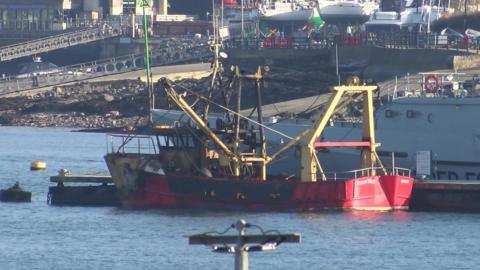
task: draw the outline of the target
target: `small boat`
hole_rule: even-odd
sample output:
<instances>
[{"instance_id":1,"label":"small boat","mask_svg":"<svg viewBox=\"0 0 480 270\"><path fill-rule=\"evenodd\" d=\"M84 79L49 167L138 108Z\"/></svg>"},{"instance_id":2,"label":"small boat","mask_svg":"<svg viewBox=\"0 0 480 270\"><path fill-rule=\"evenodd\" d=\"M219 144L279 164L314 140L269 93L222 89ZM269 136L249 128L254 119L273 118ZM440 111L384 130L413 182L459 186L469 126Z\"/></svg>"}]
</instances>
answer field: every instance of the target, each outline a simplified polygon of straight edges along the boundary
<instances>
[{"instance_id":1,"label":"small boat","mask_svg":"<svg viewBox=\"0 0 480 270\"><path fill-rule=\"evenodd\" d=\"M13 186L7 189L4 189L0 190L0 201L3 202L31 202L31 192L26 191L24 190L20 187L18 182L16 182Z\"/></svg>"}]
</instances>

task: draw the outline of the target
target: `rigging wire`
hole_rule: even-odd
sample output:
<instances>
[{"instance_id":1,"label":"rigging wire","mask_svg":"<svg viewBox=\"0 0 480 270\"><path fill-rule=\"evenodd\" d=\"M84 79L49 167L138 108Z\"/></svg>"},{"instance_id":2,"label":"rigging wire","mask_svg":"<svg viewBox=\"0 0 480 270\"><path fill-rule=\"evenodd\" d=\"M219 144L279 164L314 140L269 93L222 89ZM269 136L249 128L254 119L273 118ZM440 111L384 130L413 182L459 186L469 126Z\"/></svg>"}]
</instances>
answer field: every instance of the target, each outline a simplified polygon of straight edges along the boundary
<instances>
[{"instance_id":1,"label":"rigging wire","mask_svg":"<svg viewBox=\"0 0 480 270\"><path fill-rule=\"evenodd\" d=\"M240 117L241 118L248 120L250 122L252 122L257 125L260 126L288 139L293 140L294 138L287 135L266 125L260 123L254 120L244 116L222 105L215 102L204 97L184 86L178 83L173 83L177 86L178 86L191 94L196 96L200 98L200 99L204 99L205 101L210 103L221 108L222 109Z\"/></svg>"}]
</instances>

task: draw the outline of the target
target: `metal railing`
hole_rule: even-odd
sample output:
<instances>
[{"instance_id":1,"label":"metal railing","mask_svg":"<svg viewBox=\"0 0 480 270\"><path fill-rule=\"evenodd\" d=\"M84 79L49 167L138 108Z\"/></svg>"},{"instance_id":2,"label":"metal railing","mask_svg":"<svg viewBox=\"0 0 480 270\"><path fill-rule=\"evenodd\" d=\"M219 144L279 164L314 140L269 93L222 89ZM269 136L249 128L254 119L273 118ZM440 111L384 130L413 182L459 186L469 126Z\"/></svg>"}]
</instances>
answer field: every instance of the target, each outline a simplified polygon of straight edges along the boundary
<instances>
[{"instance_id":1,"label":"metal railing","mask_svg":"<svg viewBox=\"0 0 480 270\"><path fill-rule=\"evenodd\" d=\"M467 41L463 38L455 36L441 35L437 33L397 32L391 32L373 33L369 32L360 34L348 35L320 35L308 37L293 38L291 44L291 48L302 49L329 49L336 46L343 47L355 47L365 45L370 45L387 48L398 49L428 49L451 50L480 54L480 39L471 40ZM249 49L264 49L263 45L268 38L247 38L243 39L238 37L231 37L228 44L231 47Z\"/></svg>"},{"instance_id":2,"label":"metal railing","mask_svg":"<svg viewBox=\"0 0 480 270\"><path fill-rule=\"evenodd\" d=\"M131 134L107 134L107 153L137 154L156 154L158 153L155 142L153 137L145 135Z\"/></svg>"},{"instance_id":3,"label":"metal railing","mask_svg":"<svg viewBox=\"0 0 480 270\"><path fill-rule=\"evenodd\" d=\"M132 54L123 56L56 68L57 69L44 71L38 74L26 74L22 77L14 76L6 76L0 79L0 95L27 90L58 85L123 73L144 69L144 58L143 54ZM165 48L152 51L152 66L156 66L176 64L202 60L211 57L211 52L206 44L198 41L189 45L181 46L181 49L173 48Z\"/></svg>"},{"instance_id":4,"label":"metal railing","mask_svg":"<svg viewBox=\"0 0 480 270\"><path fill-rule=\"evenodd\" d=\"M453 82L478 81L480 78L477 76L471 74L461 73L455 73L430 73L410 74L408 73L403 76L395 76L394 80L388 81L385 83L380 83L381 95L386 97L387 102L401 97L408 96L421 96L425 94L424 83L425 77L430 74L434 75L438 78L439 82L439 91L437 95L441 92L445 95L446 93L441 91L445 86Z\"/></svg>"},{"instance_id":5,"label":"metal railing","mask_svg":"<svg viewBox=\"0 0 480 270\"><path fill-rule=\"evenodd\" d=\"M348 171L342 172L325 172L325 176L329 179L333 179L334 181L339 180L345 180L352 179L360 177L365 177L372 176L372 172L375 172L375 175L384 175L384 171L382 167L375 167L373 168L366 168ZM411 170L404 168L395 167L392 169L387 171L391 175L407 176L410 177L411 175Z\"/></svg>"}]
</instances>

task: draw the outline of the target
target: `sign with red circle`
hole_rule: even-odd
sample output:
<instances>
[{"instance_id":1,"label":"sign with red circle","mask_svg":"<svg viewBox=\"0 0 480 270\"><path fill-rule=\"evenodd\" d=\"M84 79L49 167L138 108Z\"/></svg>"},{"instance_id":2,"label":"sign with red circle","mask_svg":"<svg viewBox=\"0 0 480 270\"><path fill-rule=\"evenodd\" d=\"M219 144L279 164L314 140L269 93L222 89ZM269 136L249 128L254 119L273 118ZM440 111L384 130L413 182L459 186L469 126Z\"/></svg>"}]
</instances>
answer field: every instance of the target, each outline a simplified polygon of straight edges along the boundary
<instances>
[{"instance_id":1,"label":"sign with red circle","mask_svg":"<svg viewBox=\"0 0 480 270\"><path fill-rule=\"evenodd\" d=\"M433 94L437 92L440 86L438 78L435 75L431 74L427 76L424 81L424 87L427 93L433 93Z\"/></svg>"}]
</instances>

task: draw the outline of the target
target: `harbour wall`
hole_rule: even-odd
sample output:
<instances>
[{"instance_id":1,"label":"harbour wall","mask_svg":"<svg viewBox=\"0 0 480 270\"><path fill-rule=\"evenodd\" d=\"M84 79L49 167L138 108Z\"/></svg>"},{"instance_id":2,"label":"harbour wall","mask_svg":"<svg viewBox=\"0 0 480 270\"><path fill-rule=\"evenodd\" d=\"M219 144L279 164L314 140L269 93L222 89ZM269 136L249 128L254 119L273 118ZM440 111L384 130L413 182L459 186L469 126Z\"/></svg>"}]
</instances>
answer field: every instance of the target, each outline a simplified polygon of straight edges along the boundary
<instances>
[{"instance_id":1,"label":"harbour wall","mask_svg":"<svg viewBox=\"0 0 480 270\"><path fill-rule=\"evenodd\" d=\"M472 69L476 69L480 68L480 56L478 55L463 55L461 56L454 56L453 59L453 66L454 70L458 71Z\"/></svg>"},{"instance_id":2,"label":"harbour wall","mask_svg":"<svg viewBox=\"0 0 480 270\"><path fill-rule=\"evenodd\" d=\"M415 74L421 72L429 72L437 70L451 69L455 67L466 66L467 64L480 66L480 57L476 56L471 56L467 52L459 50L431 49L397 49L378 47L369 45L367 46L345 47L338 47L338 63L340 67L340 74L344 68L349 71L356 70L361 77L374 79L378 81L382 81L391 79L398 75L405 75L406 73ZM261 50L257 51L231 50L230 53L229 63L237 63L245 67L253 69L257 65L261 65L266 64L274 67L279 65L284 68L309 68L322 69L324 73L331 75L336 73L336 48L328 48L330 49L306 50L282 49Z\"/></svg>"},{"instance_id":3,"label":"harbour wall","mask_svg":"<svg viewBox=\"0 0 480 270\"><path fill-rule=\"evenodd\" d=\"M362 75L367 78L373 78L378 81L388 80L393 78L397 75L404 75L407 73L413 74L421 72L428 72L445 69L452 69L455 57L468 55L462 51L439 49L395 49L370 46L360 46L354 47L339 48L338 54L339 64L346 64L354 62L365 63L366 67L363 70ZM331 62L335 61L335 52L331 52Z\"/></svg>"}]
</instances>

